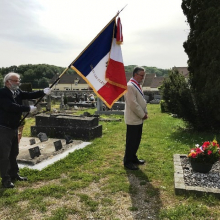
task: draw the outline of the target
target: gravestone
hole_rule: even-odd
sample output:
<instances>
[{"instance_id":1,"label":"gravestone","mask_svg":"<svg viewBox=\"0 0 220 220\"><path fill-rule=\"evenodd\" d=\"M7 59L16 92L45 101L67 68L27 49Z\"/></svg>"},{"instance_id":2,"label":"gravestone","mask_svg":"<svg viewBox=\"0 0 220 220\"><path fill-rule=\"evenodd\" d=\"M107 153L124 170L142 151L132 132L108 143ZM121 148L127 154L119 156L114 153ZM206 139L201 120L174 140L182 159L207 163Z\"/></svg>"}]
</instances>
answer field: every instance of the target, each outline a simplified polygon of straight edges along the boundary
<instances>
[{"instance_id":1,"label":"gravestone","mask_svg":"<svg viewBox=\"0 0 220 220\"><path fill-rule=\"evenodd\" d=\"M61 97L60 109L61 111L64 107L64 94L62 94Z\"/></svg>"},{"instance_id":2,"label":"gravestone","mask_svg":"<svg viewBox=\"0 0 220 220\"><path fill-rule=\"evenodd\" d=\"M30 140L30 145L32 145L36 143L35 139L30 139L29 142Z\"/></svg>"},{"instance_id":3,"label":"gravestone","mask_svg":"<svg viewBox=\"0 0 220 220\"><path fill-rule=\"evenodd\" d=\"M80 103L70 102L66 103L68 104L68 106L72 107L76 106L79 107L90 108L94 107L94 104L89 102L83 102L81 101Z\"/></svg>"},{"instance_id":4,"label":"gravestone","mask_svg":"<svg viewBox=\"0 0 220 220\"><path fill-rule=\"evenodd\" d=\"M161 95L154 95L154 99L158 99L161 100Z\"/></svg>"},{"instance_id":5,"label":"gravestone","mask_svg":"<svg viewBox=\"0 0 220 220\"><path fill-rule=\"evenodd\" d=\"M47 102L46 109L47 111L51 111L51 97L52 96L48 95L46 97Z\"/></svg>"},{"instance_id":6,"label":"gravestone","mask_svg":"<svg viewBox=\"0 0 220 220\"><path fill-rule=\"evenodd\" d=\"M146 102L149 102L150 98L148 95L144 95L144 100L145 98Z\"/></svg>"},{"instance_id":7,"label":"gravestone","mask_svg":"<svg viewBox=\"0 0 220 220\"><path fill-rule=\"evenodd\" d=\"M75 98L76 102L79 102L78 94L76 92L75 94Z\"/></svg>"},{"instance_id":8,"label":"gravestone","mask_svg":"<svg viewBox=\"0 0 220 220\"><path fill-rule=\"evenodd\" d=\"M55 141L54 144L55 150L57 151L61 149L62 149L62 145L61 140L57 140L59 141Z\"/></svg>"},{"instance_id":9,"label":"gravestone","mask_svg":"<svg viewBox=\"0 0 220 220\"><path fill-rule=\"evenodd\" d=\"M40 114L36 116L35 125L36 126L31 126L31 134L33 137L37 135L40 132L48 133L46 134L51 138L64 138L66 134L73 138L78 139L85 140L85 141L94 139L94 138L102 136L102 125L99 125L99 118L97 117L75 116L71 115L53 114L50 115L46 114Z\"/></svg>"},{"instance_id":10,"label":"gravestone","mask_svg":"<svg viewBox=\"0 0 220 220\"><path fill-rule=\"evenodd\" d=\"M103 110L103 101L99 98L97 98L97 110L98 112L102 112Z\"/></svg>"},{"instance_id":11,"label":"gravestone","mask_svg":"<svg viewBox=\"0 0 220 220\"><path fill-rule=\"evenodd\" d=\"M102 114L109 115L113 114L118 115L124 115L124 106L125 106L124 102L118 102L114 103L115 107L111 109L110 109L106 106L104 105L102 100L99 98L97 98L97 111L94 113L97 115Z\"/></svg>"},{"instance_id":12,"label":"gravestone","mask_svg":"<svg viewBox=\"0 0 220 220\"><path fill-rule=\"evenodd\" d=\"M125 102L115 102L112 107L112 110L124 110L125 108Z\"/></svg>"},{"instance_id":13,"label":"gravestone","mask_svg":"<svg viewBox=\"0 0 220 220\"><path fill-rule=\"evenodd\" d=\"M71 96L69 96L67 98L69 103L70 102L75 102L76 100L76 98Z\"/></svg>"},{"instance_id":14,"label":"gravestone","mask_svg":"<svg viewBox=\"0 0 220 220\"><path fill-rule=\"evenodd\" d=\"M39 146L35 146L37 147L30 148L29 151L30 156L33 160L34 157L39 157L41 155L40 151Z\"/></svg>"},{"instance_id":15,"label":"gravestone","mask_svg":"<svg viewBox=\"0 0 220 220\"><path fill-rule=\"evenodd\" d=\"M42 142L49 140L48 139L47 135L45 134L47 133L44 133L40 132L37 136L40 140Z\"/></svg>"},{"instance_id":16,"label":"gravestone","mask_svg":"<svg viewBox=\"0 0 220 220\"><path fill-rule=\"evenodd\" d=\"M83 116L90 117L92 115L88 112L84 112L83 115Z\"/></svg>"},{"instance_id":17,"label":"gravestone","mask_svg":"<svg viewBox=\"0 0 220 220\"><path fill-rule=\"evenodd\" d=\"M65 135L64 137L66 141L66 144L69 144L73 142L73 141L69 135Z\"/></svg>"}]
</instances>

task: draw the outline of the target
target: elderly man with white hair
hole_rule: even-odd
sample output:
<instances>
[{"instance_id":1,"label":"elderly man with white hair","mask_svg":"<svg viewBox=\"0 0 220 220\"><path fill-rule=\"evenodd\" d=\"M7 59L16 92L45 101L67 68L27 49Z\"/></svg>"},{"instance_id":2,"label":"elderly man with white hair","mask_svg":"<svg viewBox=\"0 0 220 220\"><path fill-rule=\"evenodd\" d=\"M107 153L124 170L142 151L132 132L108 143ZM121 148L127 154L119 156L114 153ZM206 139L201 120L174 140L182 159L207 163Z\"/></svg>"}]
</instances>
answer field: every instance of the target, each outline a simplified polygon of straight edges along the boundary
<instances>
[{"instance_id":1,"label":"elderly man with white hair","mask_svg":"<svg viewBox=\"0 0 220 220\"><path fill-rule=\"evenodd\" d=\"M20 75L16 73L8 73L4 78L4 88L0 88L0 151L0 169L2 181L2 186L5 188L14 188L13 181L26 181L28 178L19 176L19 170L17 162L17 157L19 153L18 138L18 129L22 114L22 112L28 112L32 113L37 110L35 106L26 106L22 105L22 100L29 99L34 99L42 97L44 95L50 95L51 89L46 87L44 90L32 92L26 92L19 89L20 83Z\"/></svg>"}]
</instances>

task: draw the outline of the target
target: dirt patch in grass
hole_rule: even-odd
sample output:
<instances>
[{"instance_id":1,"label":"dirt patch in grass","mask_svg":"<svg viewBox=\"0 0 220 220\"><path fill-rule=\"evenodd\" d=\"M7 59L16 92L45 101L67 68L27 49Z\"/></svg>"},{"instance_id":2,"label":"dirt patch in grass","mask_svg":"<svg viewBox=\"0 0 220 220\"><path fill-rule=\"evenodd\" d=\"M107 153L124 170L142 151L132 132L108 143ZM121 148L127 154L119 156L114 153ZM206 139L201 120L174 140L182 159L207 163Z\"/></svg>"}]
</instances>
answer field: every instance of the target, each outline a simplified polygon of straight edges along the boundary
<instances>
[{"instance_id":1,"label":"dirt patch in grass","mask_svg":"<svg viewBox=\"0 0 220 220\"><path fill-rule=\"evenodd\" d=\"M72 219L76 220L87 219L139 219L157 219L157 215L161 205L159 191L153 187L151 183L142 181L132 173L127 173L128 179L131 189L129 193L123 192L111 193L102 190L103 184L107 184L107 178L100 179L100 182L93 182L87 187L75 190L71 190L67 189L62 198L46 197L42 199L42 205L38 204L34 205L29 204L27 200L18 203L19 209L27 212L29 216L24 216L24 219L31 219L31 220L48 218L53 215L63 215L67 217L63 219ZM9 207L1 210L0 219L7 219L6 216L14 216L9 220L15 219L19 216L14 212L13 207ZM32 189L36 189L48 185L61 185L60 180L55 180L38 182L33 184ZM18 190L21 191L29 188L27 187L23 187ZM40 206L45 206L45 210L44 208Z\"/></svg>"}]
</instances>

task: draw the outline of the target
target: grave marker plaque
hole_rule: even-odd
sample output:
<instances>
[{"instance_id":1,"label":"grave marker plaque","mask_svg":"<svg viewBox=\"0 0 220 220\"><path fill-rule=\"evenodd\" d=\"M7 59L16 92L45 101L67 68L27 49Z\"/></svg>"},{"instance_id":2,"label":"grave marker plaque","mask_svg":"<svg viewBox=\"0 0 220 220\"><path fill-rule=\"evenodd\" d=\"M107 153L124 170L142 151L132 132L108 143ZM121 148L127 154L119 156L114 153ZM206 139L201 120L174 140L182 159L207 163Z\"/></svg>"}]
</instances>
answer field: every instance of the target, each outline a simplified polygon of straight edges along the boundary
<instances>
[{"instance_id":1,"label":"grave marker plaque","mask_svg":"<svg viewBox=\"0 0 220 220\"><path fill-rule=\"evenodd\" d=\"M39 157L41 155L40 151L39 146L35 146L37 147L31 148L29 149L29 153L31 158L33 159L35 157Z\"/></svg>"},{"instance_id":2,"label":"grave marker plaque","mask_svg":"<svg viewBox=\"0 0 220 220\"><path fill-rule=\"evenodd\" d=\"M32 145L36 143L35 139L30 139L29 142L30 140L30 145Z\"/></svg>"},{"instance_id":3,"label":"grave marker plaque","mask_svg":"<svg viewBox=\"0 0 220 220\"><path fill-rule=\"evenodd\" d=\"M41 132L37 135L41 142L47 141L48 139L47 135L45 134L47 133L43 133Z\"/></svg>"},{"instance_id":4,"label":"grave marker plaque","mask_svg":"<svg viewBox=\"0 0 220 220\"><path fill-rule=\"evenodd\" d=\"M61 140L57 140L59 141L55 141L54 144L55 150L57 151L61 149L62 149L62 145Z\"/></svg>"},{"instance_id":5,"label":"grave marker plaque","mask_svg":"<svg viewBox=\"0 0 220 220\"><path fill-rule=\"evenodd\" d=\"M65 135L65 137L64 137L66 141L66 144L69 144L73 142L73 141L69 135Z\"/></svg>"}]
</instances>

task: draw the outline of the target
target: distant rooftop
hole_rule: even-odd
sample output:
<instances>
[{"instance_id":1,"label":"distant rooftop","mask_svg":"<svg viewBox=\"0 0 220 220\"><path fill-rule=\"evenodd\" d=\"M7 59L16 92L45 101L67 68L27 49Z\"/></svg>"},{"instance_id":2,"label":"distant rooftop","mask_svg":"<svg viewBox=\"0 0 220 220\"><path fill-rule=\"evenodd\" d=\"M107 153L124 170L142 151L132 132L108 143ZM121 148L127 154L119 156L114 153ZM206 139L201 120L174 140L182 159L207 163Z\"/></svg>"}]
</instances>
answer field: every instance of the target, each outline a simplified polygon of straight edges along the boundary
<instances>
[{"instance_id":1,"label":"distant rooftop","mask_svg":"<svg viewBox=\"0 0 220 220\"><path fill-rule=\"evenodd\" d=\"M174 69L178 70L178 72L182 74L186 79L189 75L188 67L173 67L173 70L176 70Z\"/></svg>"}]
</instances>

